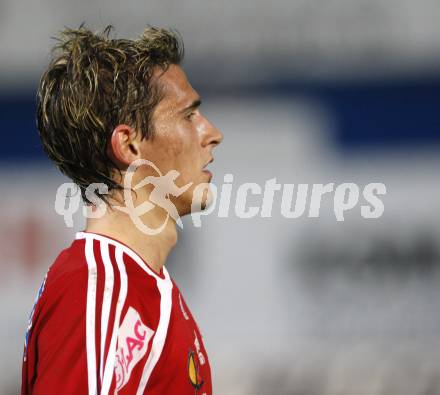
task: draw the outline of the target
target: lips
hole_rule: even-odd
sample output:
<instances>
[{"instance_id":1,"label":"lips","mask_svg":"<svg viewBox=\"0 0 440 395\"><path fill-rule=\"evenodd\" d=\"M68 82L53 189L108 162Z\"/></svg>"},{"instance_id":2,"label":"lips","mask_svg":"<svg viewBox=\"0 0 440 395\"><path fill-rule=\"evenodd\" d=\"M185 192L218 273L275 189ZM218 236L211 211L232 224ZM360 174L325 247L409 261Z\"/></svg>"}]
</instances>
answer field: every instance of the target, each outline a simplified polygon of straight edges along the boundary
<instances>
[{"instance_id":1,"label":"lips","mask_svg":"<svg viewBox=\"0 0 440 395\"><path fill-rule=\"evenodd\" d=\"M214 160L212 157L203 167L202 169L205 170L208 165L214 161Z\"/></svg>"},{"instance_id":2,"label":"lips","mask_svg":"<svg viewBox=\"0 0 440 395\"><path fill-rule=\"evenodd\" d=\"M213 162L214 159L212 158L203 166L202 171L206 174L211 178L212 178L212 172L209 170L207 168L208 165Z\"/></svg>"}]
</instances>

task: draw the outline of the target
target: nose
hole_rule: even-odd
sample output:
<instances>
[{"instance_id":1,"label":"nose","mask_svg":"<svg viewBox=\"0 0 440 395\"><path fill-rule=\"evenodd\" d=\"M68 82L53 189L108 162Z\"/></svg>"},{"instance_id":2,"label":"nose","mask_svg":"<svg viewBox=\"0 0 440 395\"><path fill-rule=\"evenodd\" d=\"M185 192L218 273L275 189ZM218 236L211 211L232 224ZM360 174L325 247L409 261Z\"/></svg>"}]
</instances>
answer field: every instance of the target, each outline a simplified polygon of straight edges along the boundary
<instances>
[{"instance_id":1,"label":"nose","mask_svg":"<svg viewBox=\"0 0 440 395\"><path fill-rule=\"evenodd\" d=\"M223 140L223 135L221 131L214 125L208 120L206 120L208 124L208 126L206 129L208 132L205 140L205 144L208 145L216 146L220 144Z\"/></svg>"}]
</instances>

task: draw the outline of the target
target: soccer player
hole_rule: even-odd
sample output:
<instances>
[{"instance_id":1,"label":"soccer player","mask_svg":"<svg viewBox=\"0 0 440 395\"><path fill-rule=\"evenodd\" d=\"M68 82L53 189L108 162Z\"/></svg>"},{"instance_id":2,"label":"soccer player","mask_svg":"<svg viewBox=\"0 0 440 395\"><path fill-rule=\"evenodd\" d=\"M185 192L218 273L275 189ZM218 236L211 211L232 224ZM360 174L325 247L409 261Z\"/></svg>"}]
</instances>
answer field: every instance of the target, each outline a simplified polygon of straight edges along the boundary
<instances>
[{"instance_id":1,"label":"soccer player","mask_svg":"<svg viewBox=\"0 0 440 395\"><path fill-rule=\"evenodd\" d=\"M30 317L25 344L21 394L212 394L210 366L199 329L175 282L171 279L164 265L170 251L177 241L176 219L191 212L192 206L204 209L213 197L207 186L213 175L205 168L213 159L212 151L222 140L222 134L199 112L200 97L191 86L179 64L183 56L183 45L177 33L164 29L147 28L138 40L112 39L107 28L101 33L94 33L82 26L78 29L66 29L59 36L53 59L41 80L38 92L37 124L44 149L60 170L77 184L90 213L85 231L77 234L70 247L62 251L50 268L42 285ZM203 193L194 193L204 184ZM155 199L149 199L155 190Z\"/></svg>"}]
</instances>

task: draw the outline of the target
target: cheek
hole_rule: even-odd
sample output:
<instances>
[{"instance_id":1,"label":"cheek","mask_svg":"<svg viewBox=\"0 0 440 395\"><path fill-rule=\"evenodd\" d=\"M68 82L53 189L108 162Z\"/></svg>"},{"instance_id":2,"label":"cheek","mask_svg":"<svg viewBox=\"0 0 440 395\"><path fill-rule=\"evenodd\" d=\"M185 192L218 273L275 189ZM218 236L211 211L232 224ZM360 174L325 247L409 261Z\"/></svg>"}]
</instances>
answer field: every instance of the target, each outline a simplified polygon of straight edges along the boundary
<instances>
[{"instance_id":1,"label":"cheek","mask_svg":"<svg viewBox=\"0 0 440 395\"><path fill-rule=\"evenodd\" d=\"M180 139L176 138L176 136L170 136L170 138L168 138L164 141L164 145L165 153L168 159L172 162L174 162L181 156L185 149Z\"/></svg>"},{"instance_id":2,"label":"cheek","mask_svg":"<svg viewBox=\"0 0 440 395\"><path fill-rule=\"evenodd\" d=\"M199 144L197 131L193 128L183 127L178 127L167 137L167 154L172 162L179 163L183 163L188 166L199 163L197 157Z\"/></svg>"},{"instance_id":3,"label":"cheek","mask_svg":"<svg viewBox=\"0 0 440 395\"><path fill-rule=\"evenodd\" d=\"M185 149L184 135L176 128L168 127L157 130L154 139L153 149L151 153L161 165L161 168L165 171L173 169L179 170L176 166L179 162L181 157L184 156Z\"/></svg>"},{"instance_id":4,"label":"cheek","mask_svg":"<svg viewBox=\"0 0 440 395\"><path fill-rule=\"evenodd\" d=\"M179 178L180 182L184 182L194 181L195 171L200 165L200 157L199 126L182 120L182 121L165 124L156 129L153 155L160 164L159 168L163 171L176 170L181 174Z\"/></svg>"}]
</instances>

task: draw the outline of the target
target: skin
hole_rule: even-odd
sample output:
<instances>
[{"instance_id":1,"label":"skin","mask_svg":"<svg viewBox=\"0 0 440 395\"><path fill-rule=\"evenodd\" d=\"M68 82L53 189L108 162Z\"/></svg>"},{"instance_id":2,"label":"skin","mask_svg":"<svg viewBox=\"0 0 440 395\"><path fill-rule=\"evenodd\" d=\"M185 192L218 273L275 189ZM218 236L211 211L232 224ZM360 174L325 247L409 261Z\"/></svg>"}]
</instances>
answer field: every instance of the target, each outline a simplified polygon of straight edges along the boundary
<instances>
[{"instance_id":1,"label":"skin","mask_svg":"<svg viewBox=\"0 0 440 395\"><path fill-rule=\"evenodd\" d=\"M113 132L107 153L123 173L132 162L138 159L147 159L155 164L163 175L174 169L180 174L175 180L177 188L192 183L186 191L177 197L169 196L180 216L190 213L194 190L199 184L211 182L212 174L204 167L213 160L213 149L223 140L223 135L200 111L200 97L190 84L182 68L172 64L166 71L157 68L153 75L162 90L163 97L154 110L152 120L154 131L154 137L147 140L128 125L118 125ZM99 218L88 218L86 231L103 234L114 238L126 244L139 254L156 272L160 271L166 260L169 253L177 241L176 223L170 217L163 231L156 235L147 235L137 228L127 213L114 209L107 209L105 215ZM167 211L157 206L141 215L142 222L151 228L156 228L165 222ZM149 183L131 194L135 207L150 200L148 199L154 187ZM133 176L133 187L149 176L158 176L157 172L149 166L140 166ZM113 194L111 201L116 205L120 205L123 200L123 194L118 191ZM211 198L209 190L204 195L201 204L202 208L207 205ZM115 179L119 182L123 182L119 174L114 174Z\"/></svg>"}]
</instances>

